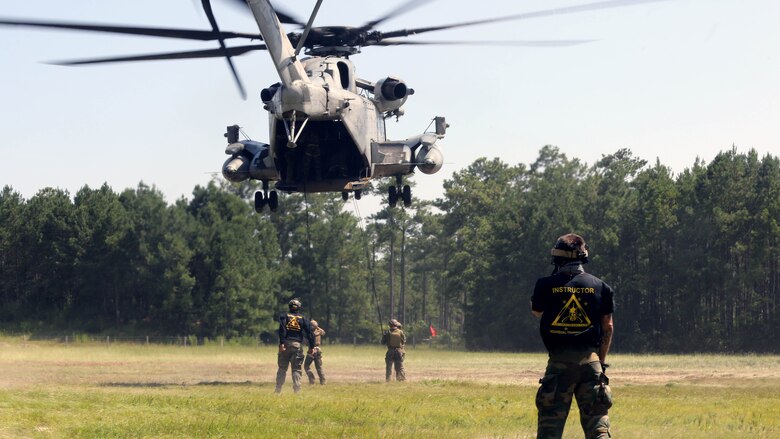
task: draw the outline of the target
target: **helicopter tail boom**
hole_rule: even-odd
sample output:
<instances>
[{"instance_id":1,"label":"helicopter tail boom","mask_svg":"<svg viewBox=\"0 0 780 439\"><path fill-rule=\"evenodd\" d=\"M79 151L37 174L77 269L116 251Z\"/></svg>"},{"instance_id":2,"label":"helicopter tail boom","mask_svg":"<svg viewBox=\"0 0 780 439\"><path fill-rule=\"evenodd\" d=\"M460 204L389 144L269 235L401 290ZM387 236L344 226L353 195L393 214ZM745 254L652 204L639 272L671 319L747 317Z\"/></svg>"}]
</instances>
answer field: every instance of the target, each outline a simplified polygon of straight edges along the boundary
<instances>
[{"instance_id":1,"label":"helicopter tail boom","mask_svg":"<svg viewBox=\"0 0 780 439\"><path fill-rule=\"evenodd\" d=\"M295 55L295 51L288 37L282 29L280 21L268 0L247 0L257 23L265 44L283 84L290 87L294 81L309 82L307 74Z\"/></svg>"}]
</instances>

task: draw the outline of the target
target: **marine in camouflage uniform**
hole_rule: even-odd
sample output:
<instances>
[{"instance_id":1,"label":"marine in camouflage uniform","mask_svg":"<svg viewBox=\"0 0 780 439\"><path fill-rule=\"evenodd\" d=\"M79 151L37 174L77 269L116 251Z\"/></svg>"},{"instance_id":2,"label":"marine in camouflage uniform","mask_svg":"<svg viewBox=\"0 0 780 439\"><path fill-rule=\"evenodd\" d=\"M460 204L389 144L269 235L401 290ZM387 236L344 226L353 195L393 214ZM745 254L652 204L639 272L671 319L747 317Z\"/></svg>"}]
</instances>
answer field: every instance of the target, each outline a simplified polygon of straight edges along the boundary
<instances>
[{"instance_id":1,"label":"marine in camouflage uniform","mask_svg":"<svg viewBox=\"0 0 780 439\"><path fill-rule=\"evenodd\" d=\"M555 269L552 275L538 280L531 300L532 313L540 319L540 334L549 354L548 364L537 393L538 422L537 439L561 438L573 398L576 398L580 414L580 420L586 439L602 439L611 437L608 410L612 405L612 397L608 379L604 373L607 366L605 362L611 343L613 331L614 292L611 287L596 277L584 272L582 265L588 262L587 246L580 235L568 234L559 238L551 252Z\"/></svg>"},{"instance_id":2,"label":"marine in camouflage uniform","mask_svg":"<svg viewBox=\"0 0 780 439\"><path fill-rule=\"evenodd\" d=\"M322 355L321 346L322 338L325 334L325 332L320 326L319 328L317 321L312 319L310 323L312 330L314 342L313 348L310 353L307 353L304 364L304 369L307 375L310 384L315 384L315 376L311 369L311 364L314 363L321 386L325 384L325 378L322 366Z\"/></svg>"},{"instance_id":3,"label":"marine in camouflage uniform","mask_svg":"<svg viewBox=\"0 0 780 439\"><path fill-rule=\"evenodd\" d=\"M310 354L314 345L314 340L309 320L300 313L301 303L298 299L293 299L288 303L289 313L279 315L279 338L280 342L278 356L278 366L275 393L280 394L285 381L288 368L292 365L292 373L293 389L296 394L301 390L302 366L304 359L302 344L305 335L307 339Z\"/></svg>"},{"instance_id":4,"label":"marine in camouflage uniform","mask_svg":"<svg viewBox=\"0 0 780 439\"><path fill-rule=\"evenodd\" d=\"M395 367L396 381L405 381L405 371L403 363L405 356L404 346L406 342L406 338L405 334L401 328L402 324L395 319L391 319L389 323L390 330L384 333L381 342L388 347L385 358L386 366L386 381L389 382L392 376L392 368Z\"/></svg>"}]
</instances>

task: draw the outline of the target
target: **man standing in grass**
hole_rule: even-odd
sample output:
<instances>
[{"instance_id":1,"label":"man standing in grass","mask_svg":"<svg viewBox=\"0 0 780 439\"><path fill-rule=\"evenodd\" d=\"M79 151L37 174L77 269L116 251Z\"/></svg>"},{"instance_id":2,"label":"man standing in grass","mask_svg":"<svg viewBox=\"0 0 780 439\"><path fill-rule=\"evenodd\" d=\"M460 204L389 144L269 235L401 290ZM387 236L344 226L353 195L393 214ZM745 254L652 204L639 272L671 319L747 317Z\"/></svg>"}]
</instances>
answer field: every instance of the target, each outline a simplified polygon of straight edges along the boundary
<instances>
[{"instance_id":1,"label":"man standing in grass","mask_svg":"<svg viewBox=\"0 0 780 439\"><path fill-rule=\"evenodd\" d=\"M292 372L293 389L296 394L301 390L301 383L302 373L301 369L304 358L302 347L304 332L307 337L310 355L315 344L309 320L300 313L302 305L299 299L292 299L288 304L289 313L279 315L280 324L278 333L280 342L278 356L278 367L275 392L279 394L285 381L288 368L292 364Z\"/></svg>"},{"instance_id":2,"label":"man standing in grass","mask_svg":"<svg viewBox=\"0 0 780 439\"><path fill-rule=\"evenodd\" d=\"M386 380L388 383L391 379L393 366L395 367L396 381L405 381L405 371L403 363L405 355L404 348L406 340L405 333L401 330L402 325L397 319L391 319L389 323L390 331L384 333L381 342L387 346L387 350L385 359L386 363Z\"/></svg>"},{"instance_id":3,"label":"man standing in grass","mask_svg":"<svg viewBox=\"0 0 780 439\"><path fill-rule=\"evenodd\" d=\"M598 278L585 272L582 266L588 262L588 249L582 237L575 234L567 234L559 238L551 252L554 268L553 275L538 279L533 294L531 304L532 314L540 319L540 331L543 342L549 353L549 360L536 397L538 412L538 424L537 439L561 438L573 397L577 399L581 424L587 439L602 439L611 437L608 410L612 404L611 391L605 374L607 354L610 348L613 332L612 314L614 310L613 289Z\"/></svg>"},{"instance_id":4,"label":"man standing in grass","mask_svg":"<svg viewBox=\"0 0 780 439\"><path fill-rule=\"evenodd\" d=\"M315 376L311 369L311 364L314 363L320 384L324 386L325 382L324 373L322 367L322 356L321 347L322 338L325 334L325 332L313 318L310 322L312 330L314 341L313 349L306 356L304 364L304 369L307 375L310 384L315 384Z\"/></svg>"}]
</instances>

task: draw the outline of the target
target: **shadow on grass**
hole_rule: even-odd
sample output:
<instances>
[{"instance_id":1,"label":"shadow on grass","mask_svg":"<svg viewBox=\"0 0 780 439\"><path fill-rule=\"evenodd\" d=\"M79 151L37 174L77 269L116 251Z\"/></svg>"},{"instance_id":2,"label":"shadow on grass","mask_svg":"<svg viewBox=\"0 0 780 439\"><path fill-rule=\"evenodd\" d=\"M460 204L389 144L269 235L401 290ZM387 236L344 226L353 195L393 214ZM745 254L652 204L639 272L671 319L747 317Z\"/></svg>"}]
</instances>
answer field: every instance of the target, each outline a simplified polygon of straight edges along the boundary
<instances>
[{"instance_id":1,"label":"shadow on grass","mask_svg":"<svg viewBox=\"0 0 780 439\"><path fill-rule=\"evenodd\" d=\"M206 381L193 384L150 382L129 382L125 383L119 382L112 382L99 384L102 387L138 388L180 387L203 386L260 386L263 384L250 381L236 382L214 381Z\"/></svg>"}]
</instances>

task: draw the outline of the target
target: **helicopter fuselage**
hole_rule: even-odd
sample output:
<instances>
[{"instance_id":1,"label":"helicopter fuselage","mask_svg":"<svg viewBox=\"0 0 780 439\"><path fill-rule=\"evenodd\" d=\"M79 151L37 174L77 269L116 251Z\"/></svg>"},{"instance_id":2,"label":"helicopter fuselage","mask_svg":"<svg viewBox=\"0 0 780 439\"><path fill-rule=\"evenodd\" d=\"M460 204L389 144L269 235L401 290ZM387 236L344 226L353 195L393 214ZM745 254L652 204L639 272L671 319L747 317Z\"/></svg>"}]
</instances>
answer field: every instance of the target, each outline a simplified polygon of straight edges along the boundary
<instances>
[{"instance_id":1,"label":"helicopter fuselage","mask_svg":"<svg viewBox=\"0 0 780 439\"><path fill-rule=\"evenodd\" d=\"M269 145L258 145L258 150L243 149L239 155L233 152L223 168L223 174L232 181L251 179L277 181L276 189L289 192L336 192L361 190L372 178L412 174L417 166L424 173L434 173L441 167L442 155L435 143L441 135L426 133L399 141L387 141L385 123L386 118L402 114L401 106L412 92L399 78L388 77L374 83L355 77L353 64L347 59L330 56L305 58L301 61L309 81L293 81L289 86L277 83L263 90L260 96L269 115ZM415 160L417 150L427 158L428 162Z\"/></svg>"},{"instance_id":2,"label":"helicopter fuselage","mask_svg":"<svg viewBox=\"0 0 780 439\"><path fill-rule=\"evenodd\" d=\"M387 141L384 119L403 114L402 106L413 92L401 79L389 76L375 83L355 77L354 64L344 56L313 56L299 60L270 5L264 0L249 1L281 81L261 91L261 98L269 115L269 144L237 140L236 136L227 135L229 144L226 152L232 156L223 165L223 175L232 182L253 179L276 182L276 189L288 192L360 192L372 178L412 174L416 168L427 174L437 172L442 166L442 154L435 142L444 135L443 118L437 118L437 133L425 133L399 141ZM320 52L328 52L327 48L320 48Z\"/></svg>"},{"instance_id":3,"label":"helicopter fuselage","mask_svg":"<svg viewBox=\"0 0 780 439\"><path fill-rule=\"evenodd\" d=\"M351 190L373 176L371 146L372 142L385 142L385 126L383 117L371 100L357 93L353 66L348 60L334 57L312 57L301 61L309 78L308 82L296 81L289 86L279 86L274 92L271 100L265 102L265 107L269 114L269 127L271 152L280 174L280 180L276 186L281 190L306 191L318 192Z\"/></svg>"}]
</instances>

